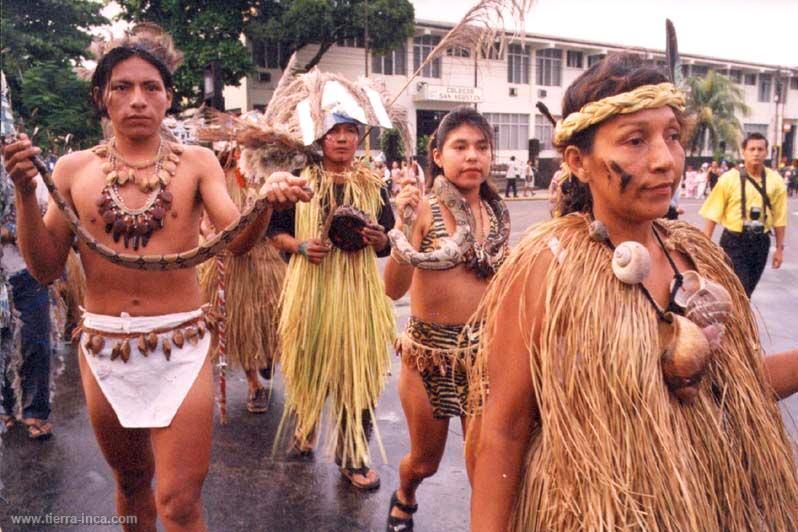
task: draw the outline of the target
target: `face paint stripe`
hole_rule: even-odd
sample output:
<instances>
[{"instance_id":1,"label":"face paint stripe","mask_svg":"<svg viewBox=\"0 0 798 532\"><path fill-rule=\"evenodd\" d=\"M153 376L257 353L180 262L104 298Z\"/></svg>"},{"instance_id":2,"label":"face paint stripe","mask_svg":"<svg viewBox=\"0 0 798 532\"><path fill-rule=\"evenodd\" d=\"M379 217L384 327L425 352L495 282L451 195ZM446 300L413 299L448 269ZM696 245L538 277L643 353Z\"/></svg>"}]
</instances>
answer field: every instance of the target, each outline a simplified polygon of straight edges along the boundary
<instances>
[{"instance_id":1,"label":"face paint stripe","mask_svg":"<svg viewBox=\"0 0 798 532\"><path fill-rule=\"evenodd\" d=\"M612 171L620 176L620 188L621 192L625 191L625 190L631 181L633 176L622 169L619 164L613 161L609 161L609 167Z\"/></svg>"}]
</instances>

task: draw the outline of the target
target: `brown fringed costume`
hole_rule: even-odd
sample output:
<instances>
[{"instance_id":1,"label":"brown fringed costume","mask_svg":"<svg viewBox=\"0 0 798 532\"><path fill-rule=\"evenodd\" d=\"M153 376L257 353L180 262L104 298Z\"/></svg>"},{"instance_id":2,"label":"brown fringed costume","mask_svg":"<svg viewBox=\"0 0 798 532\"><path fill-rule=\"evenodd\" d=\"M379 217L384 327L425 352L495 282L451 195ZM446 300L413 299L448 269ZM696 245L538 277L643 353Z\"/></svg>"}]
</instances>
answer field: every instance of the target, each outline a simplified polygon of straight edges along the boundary
<instances>
[{"instance_id":1,"label":"brown fringed costume","mask_svg":"<svg viewBox=\"0 0 798 532\"><path fill-rule=\"evenodd\" d=\"M507 290L518 280L547 286L539 347L527 336L537 415L521 489L510 528L516 531L613 530L682 531L798 530L798 482L794 449L785 432L777 404L765 380L757 330L748 299L721 250L695 228L683 222L656 222L668 237L666 244L689 256L700 274L723 285L731 293L734 305L720 348L716 351L693 404L682 404L670 393L662 377L657 315L639 287L622 284L612 273L609 247L588 238L589 217L575 213L530 229L496 277L480 309L486 320L473 388L487 394L485 348L502 329L495 316L504 299L519 297ZM545 279L529 279L531 268L538 257L553 258ZM519 319L531 331L534 318L522 304Z\"/></svg>"},{"instance_id":2,"label":"brown fringed costume","mask_svg":"<svg viewBox=\"0 0 798 532\"><path fill-rule=\"evenodd\" d=\"M277 329L279 299L286 270L286 264L269 238L264 238L247 253L240 256L225 256L226 335L226 354L228 364L233 367L240 367L245 370L255 370L271 366L270 362L279 359L279 345ZM218 298L217 261L209 261L201 270L200 277L205 299L215 308ZM246 202L246 189L241 187L237 170L227 170L227 189L239 209L244 209ZM218 349L214 346L213 357L217 357Z\"/></svg>"}]
</instances>

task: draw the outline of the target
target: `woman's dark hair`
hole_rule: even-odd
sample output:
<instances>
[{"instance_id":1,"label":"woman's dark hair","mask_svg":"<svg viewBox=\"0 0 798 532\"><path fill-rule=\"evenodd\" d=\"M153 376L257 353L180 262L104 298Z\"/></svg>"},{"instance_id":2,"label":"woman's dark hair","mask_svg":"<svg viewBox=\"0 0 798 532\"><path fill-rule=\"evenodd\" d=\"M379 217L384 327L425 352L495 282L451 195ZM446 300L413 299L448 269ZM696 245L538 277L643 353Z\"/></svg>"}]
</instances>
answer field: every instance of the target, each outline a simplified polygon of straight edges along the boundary
<instances>
[{"instance_id":1,"label":"woman's dark hair","mask_svg":"<svg viewBox=\"0 0 798 532\"><path fill-rule=\"evenodd\" d=\"M442 148L450 132L465 124L472 126L483 133L490 146L492 155L494 151L494 143L493 130L486 118L472 107L460 106L445 115L439 124L434 134L430 136L428 147L429 166L426 185L428 189L433 186L434 180L438 175L443 175L443 169L434 162L433 150ZM480 197L488 202L498 200L500 196L488 176L480 185Z\"/></svg>"},{"instance_id":2,"label":"woman's dark hair","mask_svg":"<svg viewBox=\"0 0 798 532\"><path fill-rule=\"evenodd\" d=\"M95 110L102 119L108 117L104 102L104 96L107 85L111 78L112 72L116 65L132 57L138 57L148 62L158 70L166 91L172 91L174 86L171 72L163 63L150 53L140 48L120 46L112 49L100 59L95 69L90 82L90 91L92 104Z\"/></svg>"},{"instance_id":3,"label":"woman's dark hair","mask_svg":"<svg viewBox=\"0 0 798 532\"><path fill-rule=\"evenodd\" d=\"M578 111L587 104L611 96L631 91L640 86L668 82L668 77L660 70L647 64L637 55L630 53L615 53L596 63L574 81L567 89L562 101L562 116L566 117L570 114ZM592 197L588 186L575 178L571 177L568 181L562 184L562 198L559 211L563 215L573 212L588 212L592 210ZM575 146L585 153L591 153L596 132L599 123L573 135L566 143L555 147L562 153L569 144ZM684 118L677 113L677 118L681 123Z\"/></svg>"}]
</instances>

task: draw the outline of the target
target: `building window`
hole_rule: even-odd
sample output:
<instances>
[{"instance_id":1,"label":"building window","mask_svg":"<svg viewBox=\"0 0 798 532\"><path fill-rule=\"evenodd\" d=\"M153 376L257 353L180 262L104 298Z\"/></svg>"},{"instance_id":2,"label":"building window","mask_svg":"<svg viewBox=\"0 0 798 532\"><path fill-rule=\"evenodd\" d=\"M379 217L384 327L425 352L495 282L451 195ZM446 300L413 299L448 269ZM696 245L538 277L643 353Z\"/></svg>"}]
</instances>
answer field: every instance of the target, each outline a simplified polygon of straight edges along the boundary
<instances>
[{"instance_id":1,"label":"building window","mask_svg":"<svg viewBox=\"0 0 798 532\"><path fill-rule=\"evenodd\" d=\"M756 74L750 74L746 73L744 76L744 83L745 85L754 86L756 85Z\"/></svg>"},{"instance_id":2,"label":"building window","mask_svg":"<svg viewBox=\"0 0 798 532\"><path fill-rule=\"evenodd\" d=\"M393 50L384 55L372 55L372 70L374 74L393 75L406 75L406 49L403 44L401 47Z\"/></svg>"},{"instance_id":3,"label":"building window","mask_svg":"<svg viewBox=\"0 0 798 532\"><path fill-rule=\"evenodd\" d=\"M732 82L737 83L739 83L738 84L742 82L742 71L734 69L729 69L728 72L728 76Z\"/></svg>"},{"instance_id":4,"label":"building window","mask_svg":"<svg viewBox=\"0 0 798 532\"><path fill-rule=\"evenodd\" d=\"M562 50L558 49L547 48L536 50L536 84L542 86L561 86L562 57Z\"/></svg>"},{"instance_id":5,"label":"building window","mask_svg":"<svg viewBox=\"0 0 798 532\"><path fill-rule=\"evenodd\" d=\"M569 50L566 54L566 63L567 67L572 68L576 68L580 69L583 68L584 61L584 54L579 51L573 51Z\"/></svg>"},{"instance_id":6,"label":"building window","mask_svg":"<svg viewBox=\"0 0 798 532\"><path fill-rule=\"evenodd\" d=\"M798 90L798 77L792 77L794 78L790 78L790 89L797 90Z\"/></svg>"},{"instance_id":7,"label":"building window","mask_svg":"<svg viewBox=\"0 0 798 532\"><path fill-rule=\"evenodd\" d=\"M413 52L414 58L414 70L418 70L421 65L427 58L440 41L440 36L424 35L414 38ZM441 65L440 56L425 66L421 73L421 77L434 78L441 78Z\"/></svg>"},{"instance_id":8,"label":"building window","mask_svg":"<svg viewBox=\"0 0 798 532\"><path fill-rule=\"evenodd\" d=\"M752 133L759 133L768 138L768 124L743 124L743 137L745 137Z\"/></svg>"},{"instance_id":9,"label":"building window","mask_svg":"<svg viewBox=\"0 0 798 532\"><path fill-rule=\"evenodd\" d=\"M758 102L769 102L771 99L771 93L772 79L770 74L759 74L758 95Z\"/></svg>"},{"instance_id":10,"label":"building window","mask_svg":"<svg viewBox=\"0 0 798 532\"><path fill-rule=\"evenodd\" d=\"M530 50L528 46L522 46L518 44L510 44L508 48L508 58L507 62L508 68L508 83L529 84L530 58Z\"/></svg>"},{"instance_id":11,"label":"building window","mask_svg":"<svg viewBox=\"0 0 798 532\"><path fill-rule=\"evenodd\" d=\"M341 38L337 41L337 45L342 47L357 48L365 48L364 34L359 35L351 36Z\"/></svg>"},{"instance_id":12,"label":"building window","mask_svg":"<svg viewBox=\"0 0 798 532\"><path fill-rule=\"evenodd\" d=\"M479 51L479 56L484 59L493 60L502 60L505 52L504 48L500 42L495 42L491 45L486 45L481 47Z\"/></svg>"},{"instance_id":13,"label":"building window","mask_svg":"<svg viewBox=\"0 0 798 532\"><path fill-rule=\"evenodd\" d=\"M448 48L446 52L447 56L454 57L458 57L467 58L471 56L471 52L468 48L458 47L454 47L452 48Z\"/></svg>"},{"instance_id":14,"label":"building window","mask_svg":"<svg viewBox=\"0 0 798 532\"><path fill-rule=\"evenodd\" d=\"M588 68L592 67L595 64L603 60L606 56L606 54L594 54L588 56Z\"/></svg>"},{"instance_id":15,"label":"building window","mask_svg":"<svg viewBox=\"0 0 798 532\"><path fill-rule=\"evenodd\" d=\"M529 128L529 114L484 113L486 120L490 123L494 130L494 136L495 146L497 150L528 150Z\"/></svg>"},{"instance_id":16,"label":"building window","mask_svg":"<svg viewBox=\"0 0 798 532\"><path fill-rule=\"evenodd\" d=\"M544 115L535 115L535 123L534 138L538 139L540 143L540 151L553 149L552 141L553 139L554 128L550 121ZM559 120L559 117L554 116L555 120Z\"/></svg>"},{"instance_id":17,"label":"building window","mask_svg":"<svg viewBox=\"0 0 798 532\"><path fill-rule=\"evenodd\" d=\"M288 45L284 43L278 43L275 41L252 40L252 60L256 67L272 69L280 69L283 61L287 61L290 54Z\"/></svg>"},{"instance_id":18,"label":"building window","mask_svg":"<svg viewBox=\"0 0 798 532\"><path fill-rule=\"evenodd\" d=\"M369 130L369 148L371 152L381 151L381 142L380 142L382 131L379 127L374 127Z\"/></svg>"},{"instance_id":19,"label":"building window","mask_svg":"<svg viewBox=\"0 0 798 532\"><path fill-rule=\"evenodd\" d=\"M707 66L703 65L692 65L690 70L691 76L696 77L705 77L709 70Z\"/></svg>"}]
</instances>

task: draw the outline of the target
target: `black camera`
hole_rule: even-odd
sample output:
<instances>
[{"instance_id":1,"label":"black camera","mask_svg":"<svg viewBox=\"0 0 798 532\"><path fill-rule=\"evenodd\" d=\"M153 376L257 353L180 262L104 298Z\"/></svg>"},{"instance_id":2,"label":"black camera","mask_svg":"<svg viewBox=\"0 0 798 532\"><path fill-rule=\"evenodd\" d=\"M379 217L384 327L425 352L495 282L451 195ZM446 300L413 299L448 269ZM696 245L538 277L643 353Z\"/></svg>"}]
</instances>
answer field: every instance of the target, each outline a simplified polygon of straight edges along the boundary
<instances>
[{"instance_id":1,"label":"black camera","mask_svg":"<svg viewBox=\"0 0 798 532\"><path fill-rule=\"evenodd\" d=\"M765 233L765 227L761 220L761 209L758 207L751 207L749 215L750 219L743 222L743 231L750 234L757 235Z\"/></svg>"}]
</instances>

